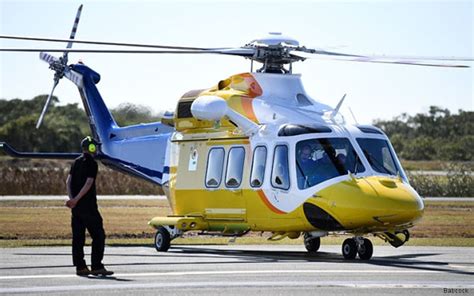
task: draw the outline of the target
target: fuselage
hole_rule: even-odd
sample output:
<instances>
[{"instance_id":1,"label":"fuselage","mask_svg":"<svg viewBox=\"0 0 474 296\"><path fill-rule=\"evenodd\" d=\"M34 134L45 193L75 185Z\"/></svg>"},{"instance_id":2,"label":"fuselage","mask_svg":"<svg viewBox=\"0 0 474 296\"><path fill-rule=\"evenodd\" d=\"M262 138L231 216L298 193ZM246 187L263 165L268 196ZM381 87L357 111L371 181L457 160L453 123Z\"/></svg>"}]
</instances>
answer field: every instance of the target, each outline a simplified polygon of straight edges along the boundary
<instances>
[{"instance_id":1,"label":"fuselage","mask_svg":"<svg viewBox=\"0 0 474 296\"><path fill-rule=\"evenodd\" d=\"M174 214L179 216L200 215L207 218L210 229L221 230L226 228L289 232L320 230L327 231L349 231L362 233L401 230L412 226L422 215L424 206L422 200L409 184L401 165L386 135L376 127L347 125L329 116L333 108L312 100L304 91L299 75L264 74L244 73L220 82L217 86L208 90L194 92L182 100L188 104L196 97L210 95L224 98L231 108L262 127L250 136L244 134L230 122L203 123L192 118L179 117L179 113L184 114L183 110L177 110L175 122L177 130L171 137L169 195Z\"/></svg>"},{"instance_id":2,"label":"fuselage","mask_svg":"<svg viewBox=\"0 0 474 296\"><path fill-rule=\"evenodd\" d=\"M159 123L119 127L107 109L95 85L100 81L100 75L80 63L70 69L80 75L73 81L79 88L94 136L101 141L100 158L103 163L160 185L168 197L173 213L171 217L157 218L150 221L152 225L174 225L181 230L212 230L236 234L251 230L278 232L297 235L302 232L347 231L357 233L397 232L411 227L422 215L424 207L422 200L409 184L401 165L386 135L376 127L347 125L334 109L313 99L305 92L299 75L282 74L246 73L235 75L221 81L212 88L188 92L179 100L174 116ZM217 120L202 120L193 115L192 109L206 96L217 99L231 113ZM210 116L219 109L204 113Z\"/></svg>"}]
</instances>

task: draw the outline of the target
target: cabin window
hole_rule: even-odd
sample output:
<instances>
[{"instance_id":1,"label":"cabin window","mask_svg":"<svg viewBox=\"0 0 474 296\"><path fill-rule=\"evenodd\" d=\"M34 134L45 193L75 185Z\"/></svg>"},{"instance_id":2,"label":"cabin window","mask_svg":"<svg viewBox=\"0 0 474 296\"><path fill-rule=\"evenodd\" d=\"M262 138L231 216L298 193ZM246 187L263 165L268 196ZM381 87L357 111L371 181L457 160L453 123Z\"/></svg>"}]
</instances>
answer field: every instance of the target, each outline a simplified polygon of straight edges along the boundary
<instances>
[{"instance_id":1,"label":"cabin window","mask_svg":"<svg viewBox=\"0 0 474 296\"><path fill-rule=\"evenodd\" d=\"M271 183L273 187L286 190L290 188L289 172L288 161L288 147L285 145L279 145L275 147L273 160L272 175Z\"/></svg>"},{"instance_id":2,"label":"cabin window","mask_svg":"<svg viewBox=\"0 0 474 296\"><path fill-rule=\"evenodd\" d=\"M257 188L262 186L264 180L264 176L266 164L267 151L266 147L262 146L257 146L254 151L252 166L250 182L251 187Z\"/></svg>"},{"instance_id":3,"label":"cabin window","mask_svg":"<svg viewBox=\"0 0 474 296\"><path fill-rule=\"evenodd\" d=\"M241 183L242 179L244 163L245 153L245 149L242 147L234 147L230 149L228 157L226 176L226 180L225 181L226 187L233 188L239 187Z\"/></svg>"},{"instance_id":4,"label":"cabin window","mask_svg":"<svg viewBox=\"0 0 474 296\"><path fill-rule=\"evenodd\" d=\"M224 155L225 153L223 148L212 148L209 153L208 158L206 177L205 179L206 187L212 188L216 188L220 185L222 177L223 168L224 160Z\"/></svg>"},{"instance_id":5,"label":"cabin window","mask_svg":"<svg viewBox=\"0 0 474 296\"><path fill-rule=\"evenodd\" d=\"M330 179L344 175L347 175L349 171L353 174L364 172L365 168L349 140L344 138L320 138L318 139L310 139L301 141L296 144L296 156L295 154L298 186L299 189L305 189L316 185Z\"/></svg>"}]
</instances>

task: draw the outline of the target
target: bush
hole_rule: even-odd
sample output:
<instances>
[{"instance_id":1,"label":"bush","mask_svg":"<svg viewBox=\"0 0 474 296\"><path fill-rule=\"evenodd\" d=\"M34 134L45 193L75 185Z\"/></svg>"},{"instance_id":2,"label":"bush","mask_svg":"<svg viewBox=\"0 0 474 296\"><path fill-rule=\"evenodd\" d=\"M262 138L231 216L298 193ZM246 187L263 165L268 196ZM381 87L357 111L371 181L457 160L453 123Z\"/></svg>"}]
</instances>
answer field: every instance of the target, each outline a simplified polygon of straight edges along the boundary
<instances>
[{"instance_id":1,"label":"bush","mask_svg":"<svg viewBox=\"0 0 474 296\"><path fill-rule=\"evenodd\" d=\"M391 140L394 147L398 155L407 160L438 160L461 161L474 161L474 148L472 144L474 141L474 112L459 110L458 114L451 114L449 110L434 106L431 106L427 114L419 113L412 116L405 113L390 120L376 120L373 124L384 130Z\"/></svg>"},{"instance_id":2,"label":"bush","mask_svg":"<svg viewBox=\"0 0 474 296\"><path fill-rule=\"evenodd\" d=\"M65 167L51 167L47 166L39 167L12 167L2 166L0 170L0 178L2 186L0 186L0 195L67 195L65 181L69 172L69 168ZM160 187L149 182L144 181L104 167L100 165L96 184L97 188L97 193L101 195L162 195L163 193Z\"/></svg>"},{"instance_id":3,"label":"bush","mask_svg":"<svg viewBox=\"0 0 474 296\"><path fill-rule=\"evenodd\" d=\"M410 183L418 193L422 196L445 197L474 197L474 178L473 171L468 166L456 164L451 164L446 168L447 172L446 176L432 175L417 175L408 173Z\"/></svg>"},{"instance_id":4,"label":"bush","mask_svg":"<svg viewBox=\"0 0 474 296\"><path fill-rule=\"evenodd\" d=\"M401 157L408 160L432 160L436 153L433 139L426 137L418 137L412 140L406 140L403 146L403 150L401 154Z\"/></svg>"}]
</instances>

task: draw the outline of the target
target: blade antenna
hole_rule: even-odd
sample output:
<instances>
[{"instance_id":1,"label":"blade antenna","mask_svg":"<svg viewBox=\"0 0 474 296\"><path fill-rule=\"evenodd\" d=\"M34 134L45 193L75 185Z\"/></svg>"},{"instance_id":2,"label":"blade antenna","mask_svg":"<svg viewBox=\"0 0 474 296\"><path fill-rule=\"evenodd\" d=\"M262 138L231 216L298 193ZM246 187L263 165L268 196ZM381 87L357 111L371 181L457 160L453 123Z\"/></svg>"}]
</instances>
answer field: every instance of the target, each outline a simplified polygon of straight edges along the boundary
<instances>
[{"instance_id":1,"label":"blade antenna","mask_svg":"<svg viewBox=\"0 0 474 296\"><path fill-rule=\"evenodd\" d=\"M349 106L348 108L356 124L356 125L360 125L359 124L351 108Z\"/></svg>"},{"instance_id":2,"label":"blade antenna","mask_svg":"<svg viewBox=\"0 0 474 296\"><path fill-rule=\"evenodd\" d=\"M332 112L330 115L331 120L332 119L336 116L339 111L339 110L342 105L342 103L343 103L346 96L346 95L345 93L339 102L336 107Z\"/></svg>"}]
</instances>

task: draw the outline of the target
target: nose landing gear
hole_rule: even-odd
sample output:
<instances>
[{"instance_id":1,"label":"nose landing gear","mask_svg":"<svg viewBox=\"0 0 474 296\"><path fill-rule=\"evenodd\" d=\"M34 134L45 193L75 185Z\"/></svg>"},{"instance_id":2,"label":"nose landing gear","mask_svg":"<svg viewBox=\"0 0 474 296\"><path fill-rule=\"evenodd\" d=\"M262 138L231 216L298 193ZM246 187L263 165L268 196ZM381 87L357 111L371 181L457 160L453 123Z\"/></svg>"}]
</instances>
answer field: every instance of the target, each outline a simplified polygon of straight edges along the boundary
<instances>
[{"instance_id":1,"label":"nose landing gear","mask_svg":"<svg viewBox=\"0 0 474 296\"><path fill-rule=\"evenodd\" d=\"M364 260L368 260L372 257L373 251L373 246L370 240L360 237L355 237L353 238L349 238L344 241L342 245L342 253L345 259L351 260L355 258L358 253L360 259Z\"/></svg>"}]
</instances>

